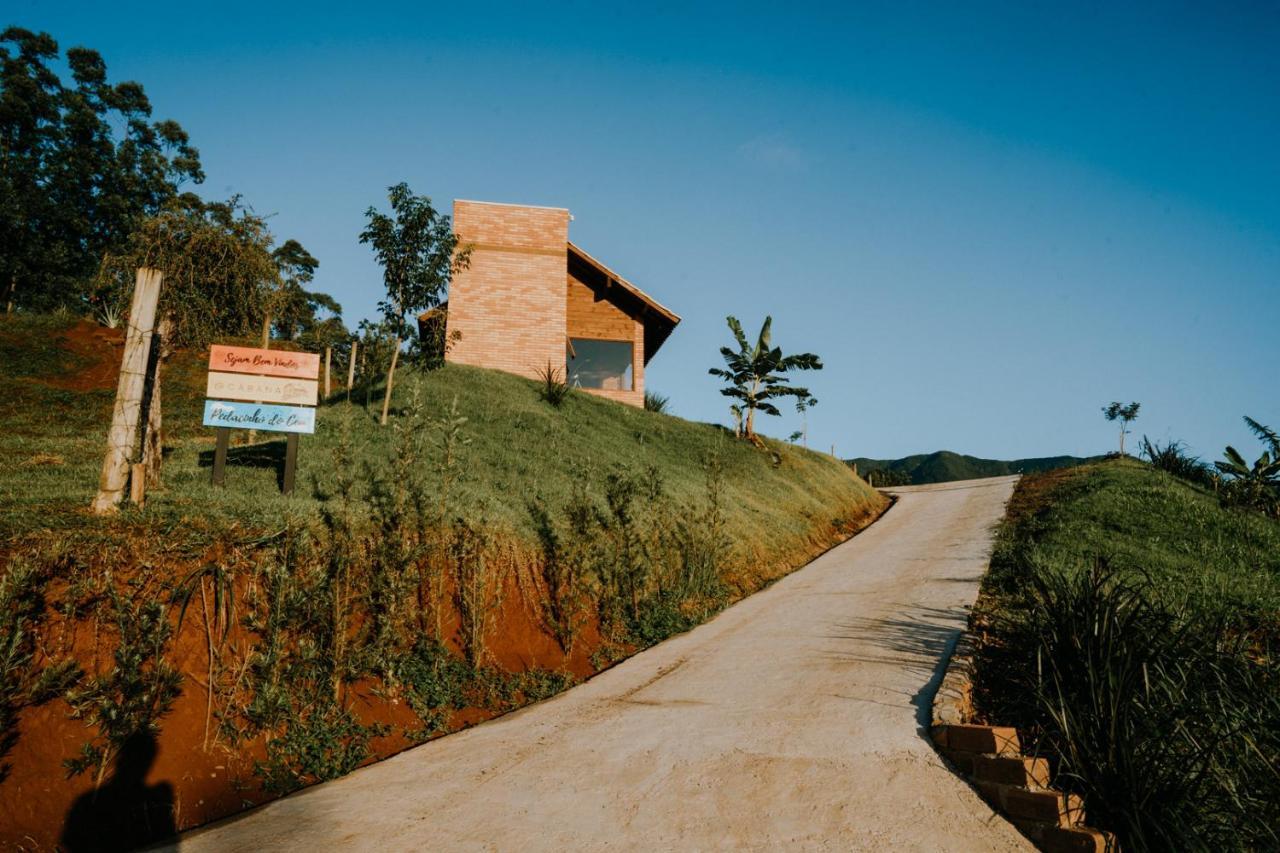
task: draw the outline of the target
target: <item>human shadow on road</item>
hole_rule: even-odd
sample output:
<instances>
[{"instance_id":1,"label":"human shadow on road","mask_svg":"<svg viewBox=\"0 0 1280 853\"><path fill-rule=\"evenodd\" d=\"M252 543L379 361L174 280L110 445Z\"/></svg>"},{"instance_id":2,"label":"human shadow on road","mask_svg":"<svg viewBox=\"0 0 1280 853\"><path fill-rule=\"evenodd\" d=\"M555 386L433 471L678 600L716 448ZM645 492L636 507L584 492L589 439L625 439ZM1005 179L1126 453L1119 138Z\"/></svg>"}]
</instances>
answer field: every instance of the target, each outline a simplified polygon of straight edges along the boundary
<instances>
[{"instance_id":1,"label":"human shadow on road","mask_svg":"<svg viewBox=\"0 0 1280 853\"><path fill-rule=\"evenodd\" d=\"M145 731L136 733L125 742L117 758L113 772L105 784L80 796L67 814L60 842L62 849L72 853L83 851L100 851L104 853L133 850L149 842L167 838L175 834L174 809L174 790L168 782L147 786L146 778L154 762L158 749L154 735Z\"/></svg>"}]
</instances>

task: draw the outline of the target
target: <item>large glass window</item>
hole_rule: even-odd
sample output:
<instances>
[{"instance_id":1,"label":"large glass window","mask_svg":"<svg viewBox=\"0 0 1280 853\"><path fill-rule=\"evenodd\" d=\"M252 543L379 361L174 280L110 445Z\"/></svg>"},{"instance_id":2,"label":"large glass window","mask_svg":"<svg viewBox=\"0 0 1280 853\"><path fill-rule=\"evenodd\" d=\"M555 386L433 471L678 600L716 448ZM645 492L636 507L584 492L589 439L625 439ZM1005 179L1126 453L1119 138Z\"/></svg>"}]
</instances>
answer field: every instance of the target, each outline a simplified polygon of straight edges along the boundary
<instances>
[{"instance_id":1,"label":"large glass window","mask_svg":"<svg viewBox=\"0 0 1280 853\"><path fill-rule=\"evenodd\" d=\"M567 361L567 372L570 386L588 389L623 390L633 390L633 344L629 341L620 341L574 338L570 340Z\"/></svg>"}]
</instances>

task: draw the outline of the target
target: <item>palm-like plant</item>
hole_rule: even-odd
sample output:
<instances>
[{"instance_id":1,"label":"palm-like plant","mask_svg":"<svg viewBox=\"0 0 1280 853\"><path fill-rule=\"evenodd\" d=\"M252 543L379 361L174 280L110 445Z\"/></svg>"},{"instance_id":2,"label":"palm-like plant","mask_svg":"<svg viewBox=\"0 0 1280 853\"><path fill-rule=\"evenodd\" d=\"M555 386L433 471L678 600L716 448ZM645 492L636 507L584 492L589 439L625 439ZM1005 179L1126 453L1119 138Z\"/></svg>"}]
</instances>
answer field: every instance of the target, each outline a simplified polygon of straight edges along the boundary
<instances>
[{"instance_id":1,"label":"palm-like plant","mask_svg":"<svg viewBox=\"0 0 1280 853\"><path fill-rule=\"evenodd\" d=\"M1244 420L1248 426L1268 447L1252 465L1248 464L1243 456L1232 446L1227 446L1224 451L1225 459L1214 463L1217 470L1230 478L1241 502L1272 514L1277 512L1277 493L1280 488L1280 436L1268 427L1246 416Z\"/></svg>"},{"instance_id":2,"label":"palm-like plant","mask_svg":"<svg viewBox=\"0 0 1280 853\"><path fill-rule=\"evenodd\" d=\"M784 356L780 348L771 345L771 317L766 317L754 345L749 343L738 320L730 315L727 322L739 348L722 347L720 351L728 369L712 368L708 372L725 380L731 386L721 389L721 393L738 401L730 408L734 411L738 433L749 440L755 441L754 418L757 411L776 416L782 414L772 401L785 397L792 397L806 401L813 398L808 389L790 385L789 371L822 369L819 357L811 353Z\"/></svg>"}]
</instances>

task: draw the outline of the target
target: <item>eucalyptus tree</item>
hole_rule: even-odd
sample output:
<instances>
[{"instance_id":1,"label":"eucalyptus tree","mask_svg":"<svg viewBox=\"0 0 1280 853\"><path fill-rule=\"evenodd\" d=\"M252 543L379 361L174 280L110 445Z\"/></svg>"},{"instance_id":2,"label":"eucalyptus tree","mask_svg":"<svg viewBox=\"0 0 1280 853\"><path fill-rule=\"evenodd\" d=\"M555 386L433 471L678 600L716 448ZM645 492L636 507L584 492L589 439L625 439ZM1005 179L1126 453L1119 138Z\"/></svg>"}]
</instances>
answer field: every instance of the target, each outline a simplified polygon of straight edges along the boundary
<instances>
[{"instance_id":1,"label":"eucalyptus tree","mask_svg":"<svg viewBox=\"0 0 1280 853\"><path fill-rule=\"evenodd\" d=\"M738 320L731 315L725 319L739 349L722 347L720 351L727 368L710 368L709 373L731 383L720 393L737 401L731 408L735 415L736 427L746 439L758 442L754 430L754 419L757 412L777 416L781 414L773 401L788 397L805 402L807 407L815 402L808 389L790 385L789 372L822 369L821 361L815 354L806 353L784 356L780 348L771 344L771 317L766 317L754 344L749 343Z\"/></svg>"},{"instance_id":2,"label":"eucalyptus tree","mask_svg":"<svg viewBox=\"0 0 1280 853\"><path fill-rule=\"evenodd\" d=\"M182 183L203 181L198 152L180 125L172 121L151 121L152 107L141 84L135 82L109 83L102 55L85 47L71 47L64 54L71 81L65 85L54 68L61 55L56 41L47 34L11 26L0 33L0 270L9 311L16 305L39 309L79 302L98 309L102 296L91 287L104 255L126 251L126 243L145 218L157 214L179 195Z\"/></svg>"},{"instance_id":3,"label":"eucalyptus tree","mask_svg":"<svg viewBox=\"0 0 1280 853\"><path fill-rule=\"evenodd\" d=\"M380 423L387 424L395 371L403 342L416 333L408 321L409 316L437 306L442 301L453 273L465 267L469 260L469 250L458 248L458 241L452 230L450 217L436 211L428 197L414 195L406 183L402 182L388 189L391 214L384 214L371 205L366 212L367 225L360 235L360 242L370 244L383 271L386 298L378 302L385 326L392 334L392 347Z\"/></svg>"},{"instance_id":4,"label":"eucalyptus tree","mask_svg":"<svg viewBox=\"0 0 1280 853\"><path fill-rule=\"evenodd\" d=\"M1128 424L1137 418L1140 406L1139 402L1132 402L1127 405L1114 401L1101 409L1105 418L1110 422L1120 421L1119 432L1119 452L1121 456L1125 455L1124 445L1126 436L1128 432Z\"/></svg>"},{"instance_id":5,"label":"eucalyptus tree","mask_svg":"<svg viewBox=\"0 0 1280 853\"><path fill-rule=\"evenodd\" d=\"M271 252L279 274L279 287L271 297L269 309L263 317L263 346L267 347L273 326L276 335L283 340L293 340L302 330L316 321L317 310L326 310L333 314L341 314L341 308L329 295L309 292L306 288L312 281L319 262L295 239L289 239Z\"/></svg>"}]
</instances>

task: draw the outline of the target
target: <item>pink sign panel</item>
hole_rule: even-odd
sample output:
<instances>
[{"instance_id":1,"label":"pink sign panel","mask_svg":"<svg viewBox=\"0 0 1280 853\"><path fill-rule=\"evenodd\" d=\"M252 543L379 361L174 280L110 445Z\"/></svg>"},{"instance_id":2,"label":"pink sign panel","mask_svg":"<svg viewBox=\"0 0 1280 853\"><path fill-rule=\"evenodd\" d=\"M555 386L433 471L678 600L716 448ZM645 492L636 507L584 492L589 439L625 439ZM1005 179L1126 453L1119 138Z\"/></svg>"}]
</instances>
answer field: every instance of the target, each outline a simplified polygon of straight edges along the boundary
<instances>
[{"instance_id":1,"label":"pink sign panel","mask_svg":"<svg viewBox=\"0 0 1280 853\"><path fill-rule=\"evenodd\" d=\"M233 346L212 345L209 364L210 369L216 371L310 379L318 378L320 366L320 356L316 354Z\"/></svg>"}]
</instances>

